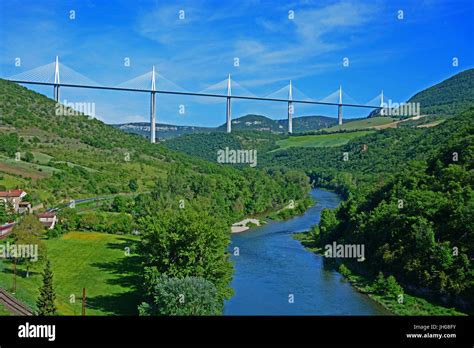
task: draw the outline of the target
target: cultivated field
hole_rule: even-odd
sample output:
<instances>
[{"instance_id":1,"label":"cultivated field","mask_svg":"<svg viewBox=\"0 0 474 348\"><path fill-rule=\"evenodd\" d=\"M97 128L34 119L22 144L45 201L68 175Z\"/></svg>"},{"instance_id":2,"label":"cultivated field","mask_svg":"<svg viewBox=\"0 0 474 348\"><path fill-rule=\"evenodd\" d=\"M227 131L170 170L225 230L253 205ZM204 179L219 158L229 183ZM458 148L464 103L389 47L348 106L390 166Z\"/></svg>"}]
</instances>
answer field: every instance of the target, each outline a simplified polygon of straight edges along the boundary
<instances>
[{"instance_id":1,"label":"cultivated field","mask_svg":"<svg viewBox=\"0 0 474 348\"><path fill-rule=\"evenodd\" d=\"M364 129L371 128L388 124L392 123L398 120L397 118L387 117L373 117L371 118L367 118L359 120L349 121L351 120L346 120L342 125L338 125L328 128L324 129L329 132L333 131L342 130L347 130Z\"/></svg>"},{"instance_id":2,"label":"cultivated field","mask_svg":"<svg viewBox=\"0 0 474 348\"><path fill-rule=\"evenodd\" d=\"M372 133L371 131L357 131L359 132L341 133L324 134L318 135L314 135L292 136L288 138L283 140L277 141L277 145L282 149L293 147L326 147L339 146L343 145L347 143L351 140L355 138L360 137Z\"/></svg>"}]
</instances>

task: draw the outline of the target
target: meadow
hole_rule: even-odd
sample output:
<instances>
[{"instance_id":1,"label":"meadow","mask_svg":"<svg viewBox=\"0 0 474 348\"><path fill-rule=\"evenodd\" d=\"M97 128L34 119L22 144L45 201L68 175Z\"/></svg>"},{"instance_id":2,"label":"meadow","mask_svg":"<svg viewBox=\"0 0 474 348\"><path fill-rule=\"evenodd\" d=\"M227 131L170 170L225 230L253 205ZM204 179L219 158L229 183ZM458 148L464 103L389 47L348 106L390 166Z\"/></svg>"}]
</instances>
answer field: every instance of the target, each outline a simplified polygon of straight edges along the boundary
<instances>
[{"instance_id":1,"label":"meadow","mask_svg":"<svg viewBox=\"0 0 474 348\"><path fill-rule=\"evenodd\" d=\"M329 132L341 130L348 130L365 129L373 127L385 125L394 122L399 119L391 117L383 116L385 117L374 117L361 119L352 121L346 119L342 125L336 125L329 128L323 129Z\"/></svg>"},{"instance_id":2,"label":"meadow","mask_svg":"<svg viewBox=\"0 0 474 348\"><path fill-rule=\"evenodd\" d=\"M356 131L358 132L342 133L336 133L316 135L312 135L292 136L282 140L277 141L276 145L278 145L280 149L286 149L290 147L330 147L339 146L347 144L351 140L372 133L372 131Z\"/></svg>"},{"instance_id":3,"label":"meadow","mask_svg":"<svg viewBox=\"0 0 474 348\"><path fill-rule=\"evenodd\" d=\"M139 283L138 277L140 266L139 258L132 253L138 238L133 236L116 235L92 232L69 232L58 239L44 240L54 276L53 282L56 293L56 303L59 315L81 315L82 297L82 289L86 288L87 303L86 308L86 315L136 315L140 297L137 287ZM15 296L34 309L38 294L38 290L42 282L42 267L36 266L27 279L24 265L17 265L17 291ZM12 263L8 261L0 261L0 287L11 291L13 278L12 269ZM0 310L0 316L5 314Z\"/></svg>"}]
</instances>

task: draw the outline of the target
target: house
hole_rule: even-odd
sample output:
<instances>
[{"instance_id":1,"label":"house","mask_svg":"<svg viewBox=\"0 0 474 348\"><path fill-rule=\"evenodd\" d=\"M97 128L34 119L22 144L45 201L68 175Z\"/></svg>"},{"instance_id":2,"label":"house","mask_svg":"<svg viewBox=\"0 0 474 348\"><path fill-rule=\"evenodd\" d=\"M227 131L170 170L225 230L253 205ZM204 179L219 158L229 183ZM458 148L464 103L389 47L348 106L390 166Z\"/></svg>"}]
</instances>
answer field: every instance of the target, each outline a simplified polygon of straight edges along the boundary
<instances>
[{"instance_id":1,"label":"house","mask_svg":"<svg viewBox=\"0 0 474 348\"><path fill-rule=\"evenodd\" d=\"M18 212L20 214L28 213L28 214L32 212L32 208L31 203L26 201L23 201L19 203L19 207Z\"/></svg>"},{"instance_id":2,"label":"house","mask_svg":"<svg viewBox=\"0 0 474 348\"><path fill-rule=\"evenodd\" d=\"M40 222L48 229L53 229L57 221L57 217L55 213L53 212L47 212L43 213L40 213L37 215Z\"/></svg>"},{"instance_id":3,"label":"house","mask_svg":"<svg viewBox=\"0 0 474 348\"><path fill-rule=\"evenodd\" d=\"M0 225L0 239L6 238L12 231L13 228L15 224L15 222L9 222L2 225Z\"/></svg>"},{"instance_id":4,"label":"house","mask_svg":"<svg viewBox=\"0 0 474 348\"><path fill-rule=\"evenodd\" d=\"M28 210L28 204L27 206L23 205L20 207L22 200L27 194L25 191L18 189L14 189L16 190L0 191L0 201L3 201L6 205L7 206L12 208L15 213L25 212L25 209ZM29 204L29 209L31 209L31 204Z\"/></svg>"}]
</instances>

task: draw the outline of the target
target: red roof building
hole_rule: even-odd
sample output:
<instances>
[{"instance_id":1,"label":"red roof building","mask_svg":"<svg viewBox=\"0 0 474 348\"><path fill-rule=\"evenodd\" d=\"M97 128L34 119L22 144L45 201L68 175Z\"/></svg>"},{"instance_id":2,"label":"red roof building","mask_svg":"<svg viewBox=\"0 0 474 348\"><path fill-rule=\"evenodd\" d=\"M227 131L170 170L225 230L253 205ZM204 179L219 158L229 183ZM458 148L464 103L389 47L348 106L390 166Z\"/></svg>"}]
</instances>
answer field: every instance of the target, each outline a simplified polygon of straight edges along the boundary
<instances>
[{"instance_id":1,"label":"red roof building","mask_svg":"<svg viewBox=\"0 0 474 348\"><path fill-rule=\"evenodd\" d=\"M49 229L53 229L57 221L57 217L55 213L53 212L47 212L43 213L40 213L37 215L39 220L43 225L44 226Z\"/></svg>"},{"instance_id":2,"label":"red roof building","mask_svg":"<svg viewBox=\"0 0 474 348\"><path fill-rule=\"evenodd\" d=\"M5 203L11 206L15 212L16 213L20 212L20 204L22 200L27 194L25 191L18 189L14 189L16 190L0 191L0 200L1 200Z\"/></svg>"}]
</instances>

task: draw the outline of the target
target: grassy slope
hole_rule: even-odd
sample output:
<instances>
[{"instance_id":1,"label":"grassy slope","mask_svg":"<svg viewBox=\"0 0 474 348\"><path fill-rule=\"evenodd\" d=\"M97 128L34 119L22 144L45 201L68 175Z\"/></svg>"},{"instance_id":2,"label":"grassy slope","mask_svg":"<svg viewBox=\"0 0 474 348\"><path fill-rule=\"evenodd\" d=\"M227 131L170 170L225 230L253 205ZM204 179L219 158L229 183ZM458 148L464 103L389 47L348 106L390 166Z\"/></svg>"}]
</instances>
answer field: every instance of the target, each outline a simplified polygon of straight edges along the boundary
<instances>
[{"instance_id":1,"label":"grassy slope","mask_svg":"<svg viewBox=\"0 0 474 348\"><path fill-rule=\"evenodd\" d=\"M388 117L373 117L359 120L352 121L348 120L341 125L337 125L326 129L324 129L328 131L347 130L364 129L382 125L387 124L393 122L397 120L396 118Z\"/></svg>"},{"instance_id":2,"label":"grassy slope","mask_svg":"<svg viewBox=\"0 0 474 348\"><path fill-rule=\"evenodd\" d=\"M125 247L130 247L132 251L137 237L87 232L71 232L58 239L45 241L48 249L48 256L51 261L57 299L56 302L59 314L66 315L81 315L81 306L82 288L86 287L87 303L87 315L132 315L137 314L136 310L140 296L135 290L139 283L137 277L139 264L137 256L125 256ZM19 264L17 280L17 297L34 308L38 293L38 289L42 282L41 267L36 267L29 278L25 277L24 267ZM12 285L12 263L5 261L0 261L0 287L10 290ZM76 296L76 303L70 303L70 295Z\"/></svg>"},{"instance_id":3,"label":"grassy slope","mask_svg":"<svg viewBox=\"0 0 474 348\"><path fill-rule=\"evenodd\" d=\"M418 93L408 100L408 102L415 103L420 103L421 111L422 114L438 115L444 116L449 115L456 115L474 106L474 69L468 69Z\"/></svg>"},{"instance_id":4,"label":"grassy slope","mask_svg":"<svg viewBox=\"0 0 474 348\"><path fill-rule=\"evenodd\" d=\"M338 146L343 145L347 143L351 140L358 137L366 135L371 133L371 131L357 131L359 132L342 133L338 133L315 135L293 136L283 140L277 141L277 144L280 148L285 149L291 147L327 147Z\"/></svg>"}]
</instances>

